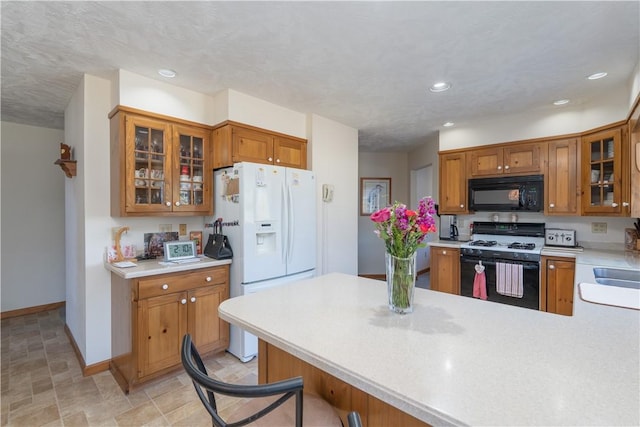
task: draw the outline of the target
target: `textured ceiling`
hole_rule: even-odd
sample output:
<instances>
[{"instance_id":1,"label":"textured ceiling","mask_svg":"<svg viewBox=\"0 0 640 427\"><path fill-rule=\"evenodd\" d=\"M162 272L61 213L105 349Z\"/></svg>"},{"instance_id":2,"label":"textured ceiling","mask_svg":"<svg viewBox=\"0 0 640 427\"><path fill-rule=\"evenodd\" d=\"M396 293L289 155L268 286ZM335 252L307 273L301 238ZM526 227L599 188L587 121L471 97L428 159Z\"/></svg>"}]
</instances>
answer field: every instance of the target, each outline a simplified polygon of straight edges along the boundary
<instances>
[{"instance_id":1,"label":"textured ceiling","mask_svg":"<svg viewBox=\"0 0 640 427\"><path fill-rule=\"evenodd\" d=\"M62 129L64 109L84 73L107 76L119 68L162 81L156 69L173 68L179 73L170 83L209 95L230 88L297 111L316 113L358 129L361 150L397 150L416 145L439 130L445 121L461 122L484 117L551 107L552 100L569 97L574 105L590 102L610 89L628 85L640 53L640 2L161 2L1 2L1 120ZM427 88L438 80L452 81L453 88L445 93L431 94ZM604 69L610 76L598 81L586 81L585 76Z\"/></svg>"}]
</instances>

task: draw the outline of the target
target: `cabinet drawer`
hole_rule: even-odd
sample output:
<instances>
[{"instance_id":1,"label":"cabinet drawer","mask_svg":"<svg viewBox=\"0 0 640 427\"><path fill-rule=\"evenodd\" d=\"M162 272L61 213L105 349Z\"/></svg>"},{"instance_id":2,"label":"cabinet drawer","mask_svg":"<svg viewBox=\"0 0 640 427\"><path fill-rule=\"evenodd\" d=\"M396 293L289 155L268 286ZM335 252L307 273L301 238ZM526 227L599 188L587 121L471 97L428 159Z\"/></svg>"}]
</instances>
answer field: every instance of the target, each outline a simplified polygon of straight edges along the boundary
<instances>
[{"instance_id":1,"label":"cabinet drawer","mask_svg":"<svg viewBox=\"0 0 640 427\"><path fill-rule=\"evenodd\" d=\"M228 274L228 266L187 272L183 272L163 275L138 280L138 299L143 299L151 297L189 290L201 287L226 283Z\"/></svg>"}]
</instances>

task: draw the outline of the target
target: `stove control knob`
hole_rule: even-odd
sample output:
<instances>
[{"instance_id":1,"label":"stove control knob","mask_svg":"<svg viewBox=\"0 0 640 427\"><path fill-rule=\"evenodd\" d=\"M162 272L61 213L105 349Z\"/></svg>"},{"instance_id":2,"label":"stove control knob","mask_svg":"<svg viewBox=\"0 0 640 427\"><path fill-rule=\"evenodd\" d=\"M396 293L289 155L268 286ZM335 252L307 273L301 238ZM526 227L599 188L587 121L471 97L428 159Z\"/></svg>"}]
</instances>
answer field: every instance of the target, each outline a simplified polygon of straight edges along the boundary
<instances>
[{"instance_id":1,"label":"stove control knob","mask_svg":"<svg viewBox=\"0 0 640 427\"><path fill-rule=\"evenodd\" d=\"M513 252L513 256L514 258L518 258L520 257L520 253L516 252L514 254Z\"/></svg>"}]
</instances>

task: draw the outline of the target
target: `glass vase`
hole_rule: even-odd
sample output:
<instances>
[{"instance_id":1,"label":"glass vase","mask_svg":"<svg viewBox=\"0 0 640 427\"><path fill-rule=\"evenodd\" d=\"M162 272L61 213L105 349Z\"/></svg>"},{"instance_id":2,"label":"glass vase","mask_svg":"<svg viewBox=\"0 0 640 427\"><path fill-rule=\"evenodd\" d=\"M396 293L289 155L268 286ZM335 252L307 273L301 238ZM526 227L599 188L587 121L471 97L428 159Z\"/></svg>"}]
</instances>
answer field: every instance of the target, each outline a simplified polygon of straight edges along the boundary
<instances>
[{"instance_id":1,"label":"glass vase","mask_svg":"<svg viewBox=\"0 0 640 427\"><path fill-rule=\"evenodd\" d=\"M413 301L416 277L416 252L407 258L399 258L386 252L386 274L388 293L389 309L397 313L402 314L411 313L413 310Z\"/></svg>"}]
</instances>

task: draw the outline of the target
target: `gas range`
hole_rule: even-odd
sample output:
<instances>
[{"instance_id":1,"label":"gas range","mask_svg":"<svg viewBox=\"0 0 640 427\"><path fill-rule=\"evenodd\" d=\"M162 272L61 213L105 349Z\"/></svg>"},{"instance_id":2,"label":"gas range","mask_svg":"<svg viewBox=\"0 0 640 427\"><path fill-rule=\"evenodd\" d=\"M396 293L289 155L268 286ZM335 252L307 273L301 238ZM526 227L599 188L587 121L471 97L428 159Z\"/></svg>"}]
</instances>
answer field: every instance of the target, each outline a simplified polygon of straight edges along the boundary
<instances>
[{"instance_id":1,"label":"gas range","mask_svg":"<svg viewBox=\"0 0 640 427\"><path fill-rule=\"evenodd\" d=\"M544 237L545 223L511 223L489 222L473 222L473 228L474 232L472 241L466 243L461 246L462 255L475 256L485 258L495 258L528 261L539 261L541 252L544 245Z\"/></svg>"}]
</instances>

